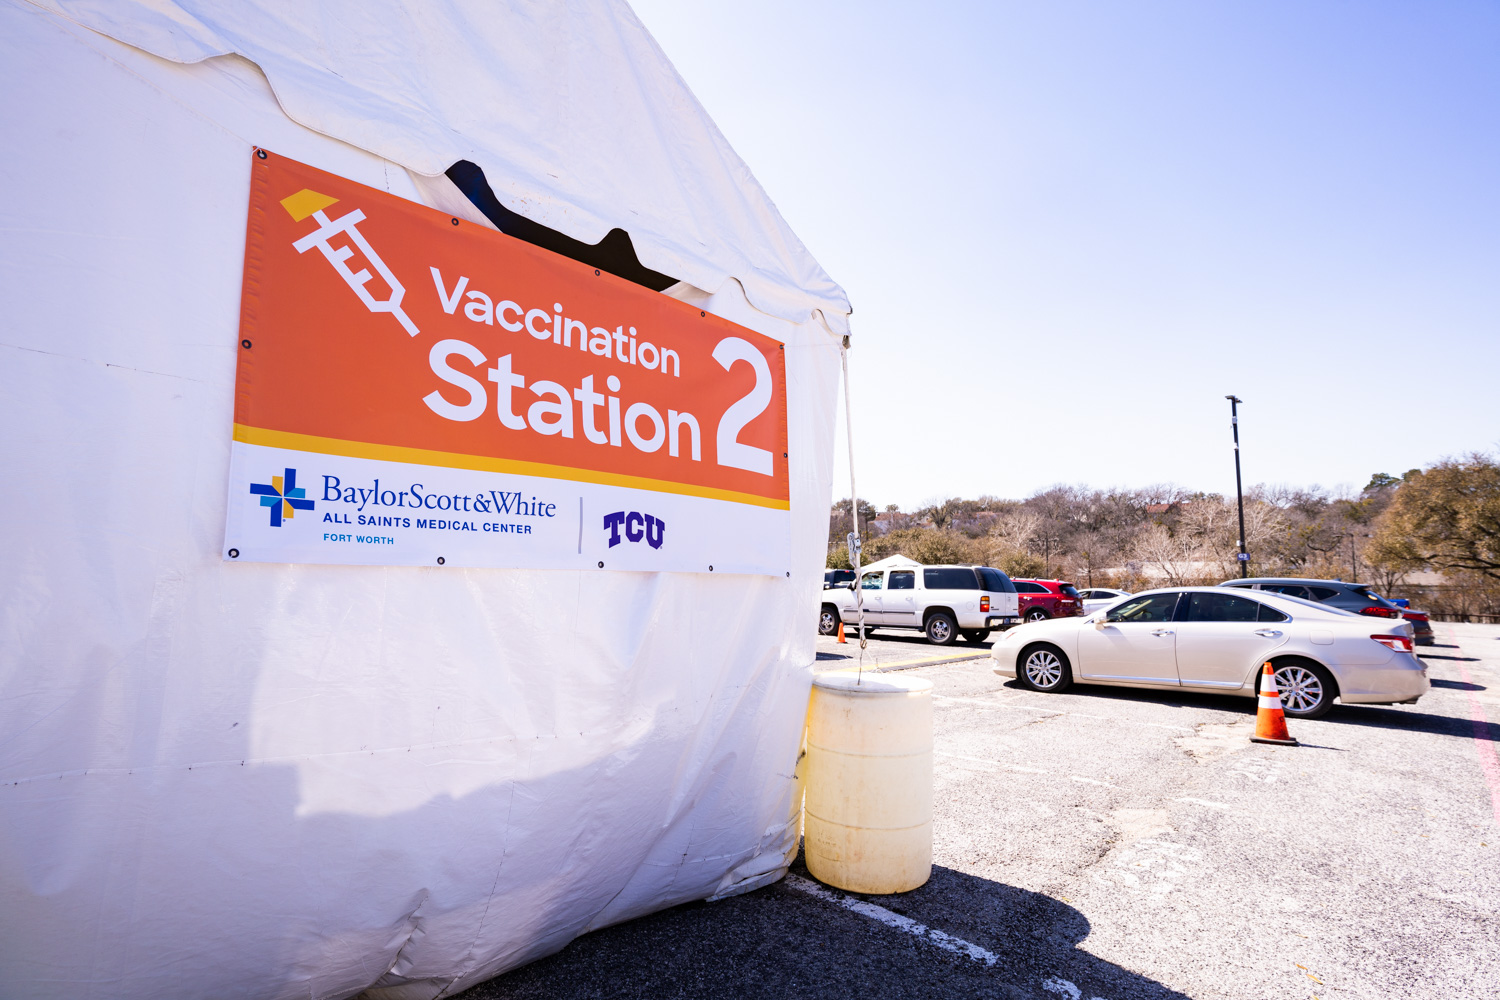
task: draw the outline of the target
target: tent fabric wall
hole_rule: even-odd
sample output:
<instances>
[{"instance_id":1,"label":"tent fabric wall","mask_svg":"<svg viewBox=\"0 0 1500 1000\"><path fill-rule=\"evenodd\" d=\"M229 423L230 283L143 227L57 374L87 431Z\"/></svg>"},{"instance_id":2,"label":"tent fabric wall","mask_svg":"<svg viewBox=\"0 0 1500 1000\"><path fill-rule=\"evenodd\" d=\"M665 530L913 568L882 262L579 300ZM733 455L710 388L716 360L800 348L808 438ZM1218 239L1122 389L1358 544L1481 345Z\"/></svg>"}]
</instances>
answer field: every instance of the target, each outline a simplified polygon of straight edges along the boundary
<instances>
[{"instance_id":1,"label":"tent fabric wall","mask_svg":"<svg viewBox=\"0 0 1500 1000\"><path fill-rule=\"evenodd\" d=\"M780 875L795 849L794 771L813 658L813 618L826 538L839 347L818 313L837 297L795 267L777 272L794 318L762 309L734 254L787 245L779 217L748 239L740 208L763 197L740 165L717 154L668 164L683 186L702 188L692 231L649 235L687 245L729 279L671 292L786 343L794 566L790 577L228 564L221 561L249 161L253 144L417 201L439 184L415 181L403 164L291 120L256 65L238 55L165 59L18 0L0 0L0 68L6 148L0 159L1 420L4 426L0 562L0 996L90 998L189 996L425 998L448 994L559 948L580 933L667 906L753 886ZM623 7L570 6L564 34L595 32L598 47L613 43ZM572 186L541 198L542 215L571 211ZM473 156L492 178L514 177L510 161ZM123 35L141 9L110 3L121 14L110 34ZM739 199L716 218L713 194L737 186ZM626 95L655 112L660 97L646 89ZM552 133L542 119L515 140ZM453 38L471 23L449 10ZM653 224L670 231L677 204Z\"/></svg>"},{"instance_id":2,"label":"tent fabric wall","mask_svg":"<svg viewBox=\"0 0 1500 1000\"><path fill-rule=\"evenodd\" d=\"M838 335L848 334L849 301L802 245L628 6L606 0L501 5L467 2L410 6L388 1L332 0L303 5L250 0L36 0L39 4L85 26L168 60L189 64L234 52L262 69L283 109L293 120L430 177L464 158L479 164L505 207L577 239L594 244L615 226L629 231L642 264L713 292L733 276L757 309L799 324L816 313Z\"/></svg>"}]
</instances>

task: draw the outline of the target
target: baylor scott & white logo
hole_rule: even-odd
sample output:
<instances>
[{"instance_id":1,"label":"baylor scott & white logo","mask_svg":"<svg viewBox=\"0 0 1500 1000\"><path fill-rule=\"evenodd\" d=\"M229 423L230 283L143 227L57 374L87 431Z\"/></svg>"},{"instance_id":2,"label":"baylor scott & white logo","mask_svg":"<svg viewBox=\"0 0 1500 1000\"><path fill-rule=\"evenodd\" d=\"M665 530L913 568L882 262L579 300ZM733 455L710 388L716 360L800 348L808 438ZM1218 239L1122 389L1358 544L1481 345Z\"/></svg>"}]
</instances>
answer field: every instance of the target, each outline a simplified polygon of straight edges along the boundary
<instances>
[{"instance_id":1,"label":"baylor scott & white logo","mask_svg":"<svg viewBox=\"0 0 1500 1000\"><path fill-rule=\"evenodd\" d=\"M296 510L310 511L314 510L314 501L305 499L306 489L296 486L296 469L286 467L282 476L272 476L270 484L252 483L249 488L250 494L261 496L260 505L269 509L269 526L281 527L283 520L293 519Z\"/></svg>"}]
</instances>

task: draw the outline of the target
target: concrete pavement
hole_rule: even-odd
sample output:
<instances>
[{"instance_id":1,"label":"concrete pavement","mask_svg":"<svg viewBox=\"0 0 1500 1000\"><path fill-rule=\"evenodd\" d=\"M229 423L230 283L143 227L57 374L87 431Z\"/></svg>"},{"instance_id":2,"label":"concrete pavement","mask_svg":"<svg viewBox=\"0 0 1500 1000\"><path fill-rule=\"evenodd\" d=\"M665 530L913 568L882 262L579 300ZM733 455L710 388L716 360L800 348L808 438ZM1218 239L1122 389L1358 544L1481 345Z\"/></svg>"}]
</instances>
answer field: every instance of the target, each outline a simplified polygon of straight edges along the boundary
<instances>
[{"instance_id":1,"label":"concrete pavement","mask_svg":"<svg viewBox=\"0 0 1500 1000\"><path fill-rule=\"evenodd\" d=\"M914 667L935 683L935 871L929 884L908 894L859 900L786 882L718 904L692 904L588 935L552 957L473 989L468 999L607 997L998 997L1078 1000L1127 998L1440 998L1500 996L1500 649L1500 626L1436 624L1439 645L1422 650L1435 687L1417 706L1339 707L1324 720L1291 722L1298 749L1251 744L1253 700L1079 686L1057 696L1032 693L993 675L987 659ZM964 643L942 649L887 639L876 664L965 651ZM932 931L976 950L946 949Z\"/></svg>"}]
</instances>

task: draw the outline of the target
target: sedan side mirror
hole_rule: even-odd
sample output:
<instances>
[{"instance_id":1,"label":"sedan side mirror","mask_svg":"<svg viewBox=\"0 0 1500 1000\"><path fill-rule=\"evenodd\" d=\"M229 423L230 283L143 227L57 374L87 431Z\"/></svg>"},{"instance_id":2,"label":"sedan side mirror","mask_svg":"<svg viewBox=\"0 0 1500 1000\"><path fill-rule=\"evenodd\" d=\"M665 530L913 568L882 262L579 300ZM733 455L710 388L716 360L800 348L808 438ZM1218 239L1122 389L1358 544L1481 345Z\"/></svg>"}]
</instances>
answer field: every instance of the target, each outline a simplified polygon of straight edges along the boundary
<instances>
[{"instance_id":1,"label":"sedan side mirror","mask_svg":"<svg viewBox=\"0 0 1500 1000\"><path fill-rule=\"evenodd\" d=\"M1103 630L1109 623L1106 615L1101 614L1094 620L1093 625L1096 630Z\"/></svg>"}]
</instances>

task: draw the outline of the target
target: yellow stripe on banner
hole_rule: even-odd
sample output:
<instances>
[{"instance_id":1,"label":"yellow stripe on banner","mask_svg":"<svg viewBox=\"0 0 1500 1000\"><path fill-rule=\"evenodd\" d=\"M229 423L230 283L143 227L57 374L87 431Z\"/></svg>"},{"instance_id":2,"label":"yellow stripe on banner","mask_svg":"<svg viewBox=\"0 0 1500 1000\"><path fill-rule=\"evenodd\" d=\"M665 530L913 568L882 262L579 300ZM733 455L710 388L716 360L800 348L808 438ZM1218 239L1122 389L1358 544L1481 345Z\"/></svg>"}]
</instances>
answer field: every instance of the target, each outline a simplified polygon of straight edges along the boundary
<instances>
[{"instance_id":1,"label":"yellow stripe on banner","mask_svg":"<svg viewBox=\"0 0 1500 1000\"><path fill-rule=\"evenodd\" d=\"M615 486L713 499L759 506L779 510L790 510L790 502L741 492L613 473L524 461L343 440L253 427L235 423L233 440L248 444L347 457L380 460L409 464L512 474Z\"/></svg>"}]
</instances>

